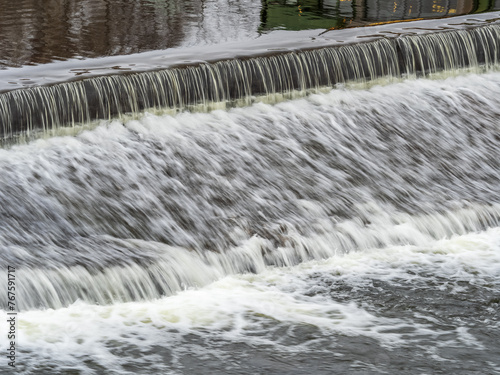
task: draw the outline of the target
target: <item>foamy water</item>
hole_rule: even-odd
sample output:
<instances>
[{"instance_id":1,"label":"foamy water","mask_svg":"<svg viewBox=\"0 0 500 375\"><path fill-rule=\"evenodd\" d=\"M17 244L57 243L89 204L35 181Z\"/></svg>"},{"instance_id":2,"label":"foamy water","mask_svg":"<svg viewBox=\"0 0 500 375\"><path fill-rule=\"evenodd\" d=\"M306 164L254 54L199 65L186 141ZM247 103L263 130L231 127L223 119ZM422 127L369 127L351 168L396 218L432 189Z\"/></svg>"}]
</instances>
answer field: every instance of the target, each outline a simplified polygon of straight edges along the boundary
<instances>
[{"instance_id":1,"label":"foamy water","mask_svg":"<svg viewBox=\"0 0 500 375\"><path fill-rule=\"evenodd\" d=\"M149 371L186 371L192 362L214 360L228 372L249 360L243 353L235 353L230 350L232 345L246 345L249 352L263 350L286 361L298 354L328 354L337 357L370 362L370 358L347 350L350 341L369 341L372 349L388 356L399 351L419 354L408 358L409 363L419 362L418 356L430 356L424 367L428 374L443 368L461 369L460 358L447 358L448 351L466 350L476 355L484 370L493 373L499 369L493 338L500 333L498 318L498 297L500 269L500 229L495 229L434 242L425 247L405 246L365 250L284 268L269 268L258 274L242 274L225 277L203 288L186 290L172 296L150 301L98 306L77 302L67 308L23 312L18 323L22 368L54 368L58 371L68 367L80 369L85 373L92 373L84 362L90 360L110 371L128 373L125 364L148 367ZM465 314L461 302L464 296L484 304L476 316ZM420 293L433 300L438 297L447 299L435 302L440 307L419 305L420 300L411 296ZM387 371L386 363L372 363L374 373ZM382 304L376 293L383 294L386 303ZM489 341L483 337L485 328L490 336ZM483 357L489 357L491 364L487 363ZM326 369L328 363L318 364Z\"/></svg>"},{"instance_id":2,"label":"foamy water","mask_svg":"<svg viewBox=\"0 0 500 375\"><path fill-rule=\"evenodd\" d=\"M339 89L273 105L261 103L248 107L202 113L182 113L175 116L146 114L138 120L106 122L75 137L54 137L0 150L0 260L16 268L18 314L18 372L27 374L244 373L362 373L453 374L500 373L500 358L498 354L500 274L498 102L500 95L500 73L466 75L438 80L416 80L362 89ZM6 352L6 336L1 335L0 350ZM0 331L7 332L6 319L1 319ZM6 310L5 290L1 290L2 306ZM0 368L9 372L4 360Z\"/></svg>"}]
</instances>

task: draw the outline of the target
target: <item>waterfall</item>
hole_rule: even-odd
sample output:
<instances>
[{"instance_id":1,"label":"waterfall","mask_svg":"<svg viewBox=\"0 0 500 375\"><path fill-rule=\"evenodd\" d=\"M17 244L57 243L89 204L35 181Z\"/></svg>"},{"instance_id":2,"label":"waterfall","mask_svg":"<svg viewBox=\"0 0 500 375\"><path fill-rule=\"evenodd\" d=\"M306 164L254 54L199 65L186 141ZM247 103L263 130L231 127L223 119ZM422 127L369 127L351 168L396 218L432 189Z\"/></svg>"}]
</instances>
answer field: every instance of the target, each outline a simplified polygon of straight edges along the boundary
<instances>
[{"instance_id":1,"label":"waterfall","mask_svg":"<svg viewBox=\"0 0 500 375\"><path fill-rule=\"evenodd\" d=\"M424 248L435 241L499 226L500 218L498 199L500 150L497 146L500 87L500 73L464 74L445 80L411 80L363 90L339 89L273 105L259 103L246 107L202 113L181 113L175 116L148 115L125 122L114 120L73 137L51 137L0 151L0 263L16 266L19 309L60 308L78 300L103 304L159 298L187 288L203 286L228 275L261 272L267 267L295 266L303 261L324 259L356 251L375 251L393 246L415 246ZM417 42L430 46L430 41L413 37L405 45L417 49ZM3 309L7 300L5 287L0 294ZM0 270L0 277L6 279L5 270Z\"/></svg>"},{"instance_id":2,"label":"waterfall","mask_svg":"<svg viewBox=\"0 0 500 375\"><path fill-rule=\"evenodd\" d=\"M386 76L399 77L425 76L431 73L468 67L490 69L496 66L499 57L500 25L493 24L464 30L445 31L419 35L408 35L349 45L243 59L235 59L194 66L141 73L115 75L84 79L79 81L16 90L0 94L0 138L6 141L20 135L29 135L38 131L47 132L61 127L87 123L100 119L109 119L121 114L136 113L145 109L160 109L169 108L181 110L193 105L215 103L230 103L237 100L250 101L254 95L270 95L292 91L330 87L351 81L364 81Z\"/></svg>"}]
</instances>

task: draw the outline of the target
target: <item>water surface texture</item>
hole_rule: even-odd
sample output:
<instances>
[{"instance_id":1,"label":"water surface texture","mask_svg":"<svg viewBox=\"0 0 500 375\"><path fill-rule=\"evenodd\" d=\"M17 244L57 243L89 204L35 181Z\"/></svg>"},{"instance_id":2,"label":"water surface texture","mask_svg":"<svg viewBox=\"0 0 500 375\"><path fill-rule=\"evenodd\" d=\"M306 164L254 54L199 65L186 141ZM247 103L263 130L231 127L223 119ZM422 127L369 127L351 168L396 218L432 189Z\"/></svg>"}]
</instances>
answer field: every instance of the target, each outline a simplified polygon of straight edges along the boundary
<instances>
[{"instance_id":1,"label":"water surface texture","mask_svg":"<svg viewBox=\"0 0 500 375\"><path fill-rule=\"evenodd\" d=\"M339 89L273 105L261 103L245 108L168 116L145 115L141 120L107 122L76 137L54 137L0 151L0 233L2 264L17 265L19 321L19 368L26 373L82 374L185 373L256 373L408 373L496 374L500 372L499 337L500 239L498 101L500 94L500 73L463 75L437 80L423 79L380 86Z\"/></svg>"},{"instance_id":2,"label":"water surface texture","mask_svg":"<svg viewBox=\"0 0 500 375\"><path fill-rule=\"evenodd\" d=\"M322 28L329 29L333 28L338 29L349 27L369 26L379 24L418 19L428 19L459 16L460 15L480 13L495 10L500 6L498 2L488 0L484 1L440 0L425 1L417 0L390 1L370 0L311 0L293 1L281 0L275 1L267 0L263 2L261 29L266 30L280 29L295 30Z\"/></svg>"},{"instance_id":3,"label":"water surface texture","mask_svg":"<svg viewBox=\"0 0 500 375\"><path fill-rule=\"evenodd\" d=\"M0 114L0 236L0 374L50 375L215 374L421 374L500 375L500 36L499 13L390 24L386 22L467 14L495 9L494 2L434 2L225 1L106 1L0 2L0 55L2 59ZM145 59L167 54L170 66L123 74L43 81L45 76L62 72L85 61L131 58L136 51ZM16 312L16 370L9 366L8 313ZM8 267L15 268L15 308L10 309L7 291ZM190 60L181 52L192 47ZM192 51L204 51L195 62ZM3 89L6 82L20 89Z\"/></svg>"},{"instance_id":4,"label":"water surface texture","mask_svg":"<svg viewBox=\"0 0 500 375\"><path fill-rule=\"evenodd\" d=\"M166 1L158 0L135 0L131 1L109 0L71 0L62 2L57 0L42 1L24 0L15 2L8 1L0 1L0 57L0 66L19 66L27 64L38 64L75 57L92 57L127 54L151 50L206 43L214 44L229 39L254 38L260 22L257 2L257 13L253 1L245 0L230 1L218 0L203 1L199 0Z\"/></svg>"}]
</instances>

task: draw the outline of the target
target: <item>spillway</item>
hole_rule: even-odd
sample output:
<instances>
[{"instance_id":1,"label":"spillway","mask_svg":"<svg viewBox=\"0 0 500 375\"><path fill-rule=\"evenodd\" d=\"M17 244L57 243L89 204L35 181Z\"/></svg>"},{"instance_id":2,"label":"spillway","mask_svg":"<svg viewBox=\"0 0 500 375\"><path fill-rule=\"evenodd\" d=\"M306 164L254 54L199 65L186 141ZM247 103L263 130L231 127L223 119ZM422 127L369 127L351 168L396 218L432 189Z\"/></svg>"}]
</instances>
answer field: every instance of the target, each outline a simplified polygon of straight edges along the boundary
<instances>
[{"instance_id":1,"label":"spillway","mask_svg":"<svg viewBox=\"0 0 500 375\"><path fill-rule=\"evenodd\" d=\"M113 75L83 79L78 81L16 90L0 94L0 135L4 141L20 135L29 135L38 131L49 132L63 127L84 124L125 114L136 114L145 109L154 110L167 109L182 110L199 105L207 107L214 103L229 105L237 101L249 104L254 96L266 96L329 87L354 81L367 81L382 77L409 77L424 76L444 70L448 71L464 68L489 70L498 66L500 26L494 23L463 30L447 30L419 35L408 35L340 46L241 59L232 59L192 66L140 73Z\"/></svg>"},{"instance_id":2,"label":"spillway","mask_svg":"<svg viewBox=\"0 0 500 375\"><path fill-rule=\"evenodd\" d=\"M1 353L15 352L16 371L25 374L207 374L265 373L302 375L311 373L500 374L500 194L500 128L499 13L333 30L307 30L218 45L198 46L84 60L78 59L0 70L0 265ZM280 2L266 2L269 14L261 29L275 21L271 13L280 5L294 17L304 9ZM13 373L6 357L0 358L0 373ZM162 2L148 2L148 6L161 8ZM6 333L16 332L13 345Z\"/></svg>"}]
</instances>

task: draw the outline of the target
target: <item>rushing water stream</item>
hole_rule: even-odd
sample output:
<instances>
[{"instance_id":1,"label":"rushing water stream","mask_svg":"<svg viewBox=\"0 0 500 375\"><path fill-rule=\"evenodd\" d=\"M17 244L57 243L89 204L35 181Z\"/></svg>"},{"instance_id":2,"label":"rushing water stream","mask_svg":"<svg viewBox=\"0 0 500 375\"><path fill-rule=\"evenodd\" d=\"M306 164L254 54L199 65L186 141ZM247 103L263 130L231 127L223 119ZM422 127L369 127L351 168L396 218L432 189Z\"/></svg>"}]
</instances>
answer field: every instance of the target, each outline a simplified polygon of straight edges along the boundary
<instances>
[{"instance_id":1,"label":"rushing water stream","mask_svg":"<svg viewBox=\"0 0 500 375\"><path fill-rule=\"evenodd\" d=\"M0 90L0 225L0 280L7 280L15 267L15 309L10 309L7 287L0 286L0 373L5 374L425 374L500 375L500 29L496 12L473 22L466 19L452 25L419 32L419 24L364 31L363 40L341 38L363 32L346 30L333 40L310 33L298 49L268 48L277 38L259 39L263 49L225 59L214 52L214 60L166 65L158 69L80 79L18 85L12 68L3 71ZM196 22L213 27L223 17L194 0L163 9L162 1L134 2L176 26L176 11L193 15L183 33L193 36ZM315 2L305 1L296 9L287 2L263 2L259 33L288 25L291 10L304 12L315 25ZM342 16L364 25L372 21L353 0L349 10L325 1L320 4L335 14L336 25L348 26ZM449 3L442 10L435 1L439 15L477 12L495 8L491 2ZM16 310L16 368L7 365L9 314ZM380 21L408 19L415 3L403 2L405 13L381 17ZM144 43L116 45L136 51L167 46ZM93 2L96 17L115 2ZM68 25L82 18L69 1ZM32 60L21 54L20 64L46 61L35 53ZM20 67L20 77L42 67ZM367 11L386 9L378 3L366 5ZM237 22L238 12L230 11L229 24ZM199 4L208 20L194 15ZM162 34L166 28L157 22L153 32ZM171 53L174 63L184 50ZM334 19L325 10L323 22ZM73 28L65 42L74 42ZM32 52L42 48L33 40ZM5 82L21 89L5 89ZM418 14L428 14L423 3ZM6 18L0 17L0 33ZM16 65L13 58L3 64Z\"/></svg>"},{"instance_id":2,"label":"rushing water stream","mask_svg":"<svg viewBox=\"0 0 500 375\"><path fill-rule=\"evenodd\" d=\"M496 68L500 55L500 25L497 19L490 24L466 27L442 32L400 36L393 38L379 36L372 41L296 52L274 54L244 59L233 59L179 68L162 69L152 72L105 76L45 86L15 90L0 94L0 140L9 141L20 136L32 136L36 132L49 133L69 125L84 124L100 119L109 119L125 113L135 114L145 109L170 109L182 111L194 106L201 106L208 108L214 104L231 105L237 102L251 103L256 95L270 96L288 94L297 90L317 89L353 82L372 80L382 77L393 78L423 76L442 71L452 71L466 68L481 71Z\"/></svg>"},{"instance_id":3,"label":"rushing water stream","mask_svg":"<svg viewBox=\"0 0 500 375\"><path fill-rule=\"evenodd\" d=\"M356 373L496 373L500 371L499 344L500 208L498 198L500 158L498 116L500 73L468 74L443 79L422 79L370 87L347 87L273 105L261 103L248 107L202 113L183 113L176 116L146 114L138 120L106 122L75 137L54 137L0 151L0 234L2 264L16 264L18 284L20 368L31 373L142 373L166 372L205 373L208 367L217 373L251 372L290 373L345 371Z\"/></svg>"}]
</instances>

